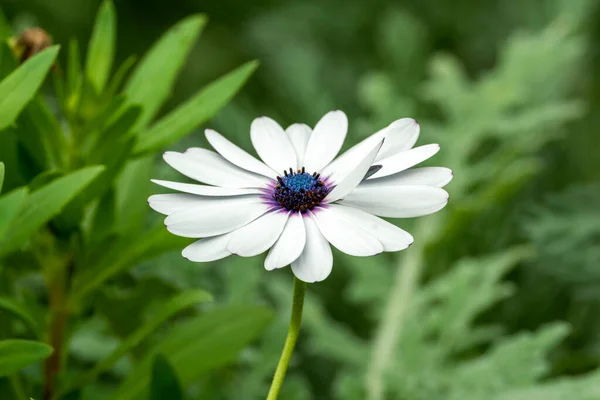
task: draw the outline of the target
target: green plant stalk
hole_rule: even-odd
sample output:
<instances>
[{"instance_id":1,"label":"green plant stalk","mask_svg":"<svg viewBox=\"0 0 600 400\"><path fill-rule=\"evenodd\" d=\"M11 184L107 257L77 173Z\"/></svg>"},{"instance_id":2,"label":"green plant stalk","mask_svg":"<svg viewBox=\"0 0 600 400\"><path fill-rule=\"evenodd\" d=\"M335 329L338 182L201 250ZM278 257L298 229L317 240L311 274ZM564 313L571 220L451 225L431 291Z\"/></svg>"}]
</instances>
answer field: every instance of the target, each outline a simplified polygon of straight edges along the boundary
<instances>
[{"instance_id":1,"label":"green plant stalk","mask_svg":"<svg viewBox=\"0 0 600 400\"><path fill-rule=\"evenodd\" d=\"M415 235L415 244L405 254L401 259L404 262L399 262L394 283L390 291L383 318L376 332L371 357L366 374L366 383L367 400L383 400L385 392L385 385L384 378L391 361L395 354L397 343L400 337L412 301L412 297L417 287L424 268L424 250L435 234L439 219L435 216L431 216L420 224Z\"/></svg>"},{"instance_id":2,"label":"green plant stalk","mask_svg":"<svg viewBox=\"0 0 600 400\"><path fill-rule=\"evenodd\" d=\"M294 285L292 311L288 332L282 353L274 375L273 380L266 400L275 400L277 399L282 386L289 363L299 334L301 323L306 287L306 283L294 277Z\"/></svg>"}]
</instances>

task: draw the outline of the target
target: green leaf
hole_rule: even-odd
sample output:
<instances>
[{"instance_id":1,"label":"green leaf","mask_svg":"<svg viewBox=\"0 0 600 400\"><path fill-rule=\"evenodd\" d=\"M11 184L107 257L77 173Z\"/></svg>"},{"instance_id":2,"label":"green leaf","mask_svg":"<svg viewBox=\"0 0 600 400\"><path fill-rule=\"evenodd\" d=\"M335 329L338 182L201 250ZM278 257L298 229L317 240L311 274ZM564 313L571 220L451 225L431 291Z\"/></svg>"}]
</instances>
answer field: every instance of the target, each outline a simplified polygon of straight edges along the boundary
<instances>
[{"instance_id":1,"label":"green leaf","mask_svg":"<svg viewBox=\"0 0 600 400\"><path fill-rule=\"evenodd\" d=\"M6 376L12 374L29 365L40 361L50 356L53 350L50 346L42 342L26 340L2 340L0 343L0 376Z\"/></svg>"},{"instance_id":2,"label":"green leaf","mask_svg":"<svg viewBox=\"0 0 600 400\"><path fill-rule=\"evenodd\" d=\"M66 73L67 77L67 85L68 93L67 108L72 111L76 108L78 104L81 87L83 83L82 74L82 69L80 59L80 53L78 41L75 39L71 39L69 43L68 59L67 64L67 69Z\"/></svg>"},{"instance_id":3,"label":"green leaf","mask_svg":"<svg viewBox=\"0 0 600 400\"><path fill-rule=\"evenodd\" d=\"M140 132L134 151L138 154L157 150L167 145L175 142L212 117L224 106L228 103L241 88L258 66L258 62L252 61L238 68L205 87L179 107L161 119L144 132Z\"/></svg>"},{"instance_id":4,"label":"green leaf","mask_svg":"<svg viewBox=\"0 0 600 400\"><path fill-rule=\"evenodd\" d=\"M108 80L110 74L115 53L116 29L116 18L114 6L110 0L106 0L102 4L98 13L93 31L88 48L85 69L86 75L98 93L102 93Z\"/></svg>"},{"instance_id":5,"label":"green leaf","mask_svg":"<svg viewBox=\"0 0 600 400\"><path fill-rule=\"evenodd\" d=\"M59 178L38 190L32 192L25 203L24 210L19 216L15 218L10 226L9 232L0 243L0 254L14 250L25 242L31 235L52 218L60 213L61 209L103 171L104 166L91 166L77 171L63 177Z\"/></svg>"},{"instance_id":6,"label":"green leaf","mask_svg":"<svg viewBox=\"0 0 600 400\"><path fill-rule=\"evenodd\" d=\"M4 181L5 170L5 166L4 163L0 162L0 193L1 193Z\"/></svg>"},{"instance_id":7,"label":"green leaf","mask_svg":"<svg viewBox=\"0 0 600 400\"><path fill-rule=\"evenodd\" d=\"M150 379L150 370L153 357L157 354L164 354L177 373L184 388L199 377L208 372L226 365L234 361L241 350L262 333L272 318L272 313L265 308L244 306L235 306L224 308L217 308L199 317L190 320L172 329L156 347L139 365L125 381L117 391L114 398L118 400L139 399L145 397Z\"/></svg>"},{"instance_id":8,"label":"green leaf","mask_svg":"<svg viewBox=\"0 0 600 400\"><path fill-rule=\"evenodd\" d=\"M179 294L173 297L156 312L153 317L141 326L122 342L120 346L104 359L95 365L95 366L77 385L78 386L94 380L100 374L111 368L115 363L132 349L139 344L169 319L183 310L199 303L212 301L212 297L210 293L202 290L190 290Z\"/></svg>"},{"instance_id":9,"label":"green leaf","mask_svg":"<svg viewBox=\"0 0 600 400\"><path fill-rule=\"evenodd\" d=\"M164 34L143 58L134 71L125 88L125 93L131 103L141 105L144 111L137 127L145 126L156 114L162 104L170 94L176 78L207 19L202 15L196 15L187 18L178 23Z\"/></svg>"},{"instance_id":10,"label":"green leaf","mask_svg":"<svg viewBox=\"0 0 600 400\"><path fill-rule=\"evenodd\" d=\"M6 18L4 14L0 8L0 41L4 41L12 36L12 30L10 24Z\"/></svg>"},{"instance_id":11,"label":"green leaf","mask_svg":"<svg viewBox=\"0 0 600 400\"><path fill-rule=\"evenodd\" d=\"M0 297L0 310L7 311L23 320L27 325L31 331L37 337L39 334L38 326L35 320L26 309L13 298L5 297Z\"/></svg>"},{"instance_id":12,"label":"green leaf","mask_svg":"<svg viewBox=\"0 0 600 400\"><path fill-rule=\"evenodd\" d=\"M28 60L21 66L7 77L0 84L0 131L13 124L20 113L27 104L33 97L42 84L47 73L54 62L59 50L59 46L54 46L37 54Z\"/></svg>"},{"instance_id":13,"label":"green leaf","mask_svg":"<svg viewBox=\"0 0 600 400\"><path fill-rule=\"evenodd\" d=\"M114 95L120 88L127 75L138 59L134 56L130 56L121 64L115 73L107 90L108 95Z\"/></svg>"},{"instance_id":14,"label":"green leaf","mask_svg":"<svg viewBox=\"0 0 600 400\"><path fill-rule=\"evenodd\" d=\"M11 223L22 208L22 206L27 196L27 188L20 188L10 193L0 197L0 238L2 238L7 231Z\"/></svg>"},{"instance_id":15,"label":"green leaf","mask_svg":"<svg viewBox=\"0 0 600 400\"><path fill-rule=\"evenodd\" d=\"M150 393L150 400L161 400L165 399L176 400L183 400L183 393L176 373L165 356L161 354L157 354L154 359L152 370L152 379Z\"/></svg>"},{"instance_id":16,"label":"green leaf","mask_svg":"<svg viewBox=\"0 0 600 400\"><path fill-rule=\"evenodd\" d=\"M140 262L157 256L172 250L181 249L191 242L189 239L178 237L169 233L162 224L141 235L138 235L134 240L129 236L123 239L108 251L105 252L105 257L97 261L97 264L93 265L85 272L79 275L72 292L70 302L73 307L77 307L86 296L101 285L107 280L118 274L123 272Z\"/></svg>"},{"instance_id":17,"label":"green leaf","mask_svg":"<svg viewBox=\"0 0 600 400\"><path fill-rule=\"evenodd\" d=\"M145 220L149 210L145 207L140 207L140 204L144 204L152 193L151 175L153 172L154 160L154 156L149 156L129 161L123 171L117 179L115 183L116 197L117 231L122 234L139 232L143 228Z\"/></svg>"}]
</instances>

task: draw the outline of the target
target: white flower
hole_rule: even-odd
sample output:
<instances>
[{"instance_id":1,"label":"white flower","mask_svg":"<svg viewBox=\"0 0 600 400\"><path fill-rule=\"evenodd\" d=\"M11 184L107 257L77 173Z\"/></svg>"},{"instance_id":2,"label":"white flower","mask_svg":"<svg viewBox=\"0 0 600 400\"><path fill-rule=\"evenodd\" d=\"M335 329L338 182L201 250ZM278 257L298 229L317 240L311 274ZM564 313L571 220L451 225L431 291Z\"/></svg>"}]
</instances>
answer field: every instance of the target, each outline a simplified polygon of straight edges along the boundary
<instances>
[{"instance_id":1,"label":"white flower","mask_svg":"<svg viewBox=\"0 0 600 400\"><path fill-rule=\"evenodd\" d=\"M216 152L200 148L191 148L183 153L166 152L163 157L169 165L186 176L212 186L153 180L158 184L184 193L152 195L149 199L150 207L166 216L165 223L168 230L176 235L192 238L202 238L184 249L182 255L191 261L209 262L235 254L246 257L255 256L270 249L264 265L268 271L291 264L294 275L306 282L322 281L331 273L333 261L330 244L349 255L370 256L386 251L401 251L414 241L409 233L378 217L406 218L432 214L447 205L448 193L441 188L452 179L452 173L448 168L437 167L409 168L433 156L440 148L435 144L413 148L419 135L419 124L410 117L398 120L354 146L334 160L342 146L347 132L348 122L344 112L332 111L325 115L313 129L303 124L293 124L285 130L272 119L265 117L255 119L251 126L251 141L262 162L246 152L213 130L205 130L206 137Z\"/></svg>"}]
</instances>

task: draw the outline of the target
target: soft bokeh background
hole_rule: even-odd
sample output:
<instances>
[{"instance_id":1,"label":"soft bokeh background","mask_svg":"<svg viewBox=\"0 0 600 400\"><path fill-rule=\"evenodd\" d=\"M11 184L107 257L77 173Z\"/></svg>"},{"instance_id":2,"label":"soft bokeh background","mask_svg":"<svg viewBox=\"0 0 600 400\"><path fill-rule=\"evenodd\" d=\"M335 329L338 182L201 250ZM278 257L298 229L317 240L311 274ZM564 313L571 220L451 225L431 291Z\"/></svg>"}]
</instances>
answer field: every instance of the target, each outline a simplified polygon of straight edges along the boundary
<instances>
[{"instance_id":1,"label":"soft bokeh background","mask_svg":"<svg viewBox=\"0 0 600 400\"><path fill-rule=\"evenodd\" d=\"M368 259L351 258L335 252L334 272L325 282L309 286L303 331L281 399L600 399L600 265L600 3L594 0L398 1L287 0L283 1L115 0L118 17L118 63L132 54L142 54L163 31L191 13L206 13L210 21L190 55L163 114L205 84L246 61L258 58L261 66L232 102L207 124L250 151L249 126L253 118L267 114L285 125L300 121L313 125L327 110L343 109L351 119L347 146L403 116L415 117L422 125L420 144L438 142L443 148L429 163L453 168L456 178L447 188L452 198L448 207L434 217L393 221L415 235L416 244L402 254L384 254ZM155 306L176 293L193 287L209 290L218 304L261 304L276 311L266 331L227 366L195 378L186 387L188 399L264 399L286 333L293 279L289 270L265 273L261 257L202 264L187 262L176 251L145 262L105 283L97 298L69 331L67 367L72 374L91 368L122 341ZM42 26L65 48L70 38L78 38L84 51L100 1L90 0L0 0L0 6L17 31L29 26ZM122 358L115 366L86 386L81 399L109 399L148 343ZM208 146L200 128L170 148ZM162 163L157 154L153 177L182 179ZM39 371L32 367L25 372L34 391L40 381ZM161 193L161 189L135 181L132 190ZM2 400L11 396L9 386L0 389ZM4 297L13 295L11 285L2 288Z\"/></svg>"}]
</instances>

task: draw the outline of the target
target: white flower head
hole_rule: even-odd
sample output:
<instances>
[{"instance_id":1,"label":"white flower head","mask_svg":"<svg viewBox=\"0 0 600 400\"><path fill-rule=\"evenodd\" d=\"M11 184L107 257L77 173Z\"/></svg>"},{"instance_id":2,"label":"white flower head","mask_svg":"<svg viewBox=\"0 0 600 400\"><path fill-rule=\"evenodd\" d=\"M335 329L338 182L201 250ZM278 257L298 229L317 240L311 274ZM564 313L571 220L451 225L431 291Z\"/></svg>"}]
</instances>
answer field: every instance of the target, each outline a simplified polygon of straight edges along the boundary
<instances>
[{"instance_id":1,"label":"white flower head","mask_svg":"<svg viewBox=\"0 0 600 400\"><path fill-rule=\"evenodd\" d=\"M433 144L413 148L419 135L419 124L411 118L400 119L364 140L336 158L346 136L348 125L347 116L341 111L332 111L325 115L313 129L303 124L293 124L284 131L278 123L267 117L256 118L251 125L251 141L262 162L212 130L206 130L206 137L216 152L200 148L191 148L183 153L165 152L164 160L182 174L208 185L191 184L154 180L158 184L184 193L152 195L149 199L150 207L166 216L165 225L172 234L192 238L203 238L183 249L183 257L196 262L209 262L235 254L245 257L255 256L269 250L264 266L268 271L290 265L295 275L304 282L322 281L331 273L333 260L330 244L345 253L356 256L370 256L386 251L401 251L413 243L413 237L405 231L378 217L407 218L431 214L443 208L448 203L448 193L442 189L452 178L452 173L448 168L434 167L410 168L436 154L440 145Z\"/></svg>"}]
</instances>

